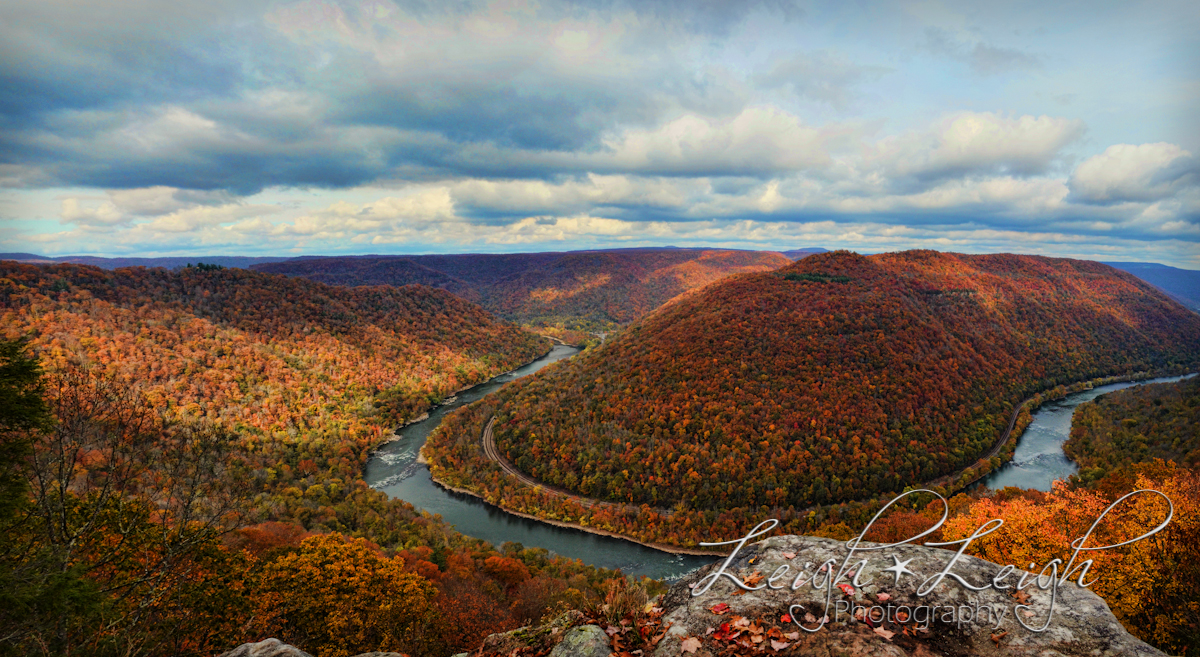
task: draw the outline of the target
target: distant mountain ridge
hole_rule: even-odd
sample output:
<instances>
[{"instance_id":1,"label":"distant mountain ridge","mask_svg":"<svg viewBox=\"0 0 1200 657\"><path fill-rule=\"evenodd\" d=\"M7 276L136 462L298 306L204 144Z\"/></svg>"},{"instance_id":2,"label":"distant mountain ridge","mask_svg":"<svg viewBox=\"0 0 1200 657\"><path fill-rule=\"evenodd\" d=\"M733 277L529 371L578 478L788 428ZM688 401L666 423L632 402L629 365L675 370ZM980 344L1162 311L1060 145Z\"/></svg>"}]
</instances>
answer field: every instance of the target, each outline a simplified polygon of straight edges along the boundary
<instances>
[{"instance_id":1,"label":"distant mountain ridge","mask_svg":"<svg viewBox=\"0 0 1200 657\"><path fill-rule=\"evenodd\" d=\"M667 246L585 251L515 254L393 255L365 255L331 256L311 255L287 257L267 256L260 257L238 256L149 257L51 256L20 252L0 253L0 260L10 260L32 264L65 263L93 265L108 270L132 266L161 267L176 269L200 262L249 269L271 264L288 262L409 260L411 264L384 265L370 275L364 272L370 265L347 265L347 271L340 274L333 271L315 271L310 275L281 270L275 273L298 275L328 283L341 285L418 283L442 288L475 302L484 300L475 288L480 281L460 279L455 273L442 271L422 259L461 258L469 259L507 257L526 260L530 268L535 268L570 253L621 253L629 255L659 251L684 252L706 251L700 248ZM1160 289L1190 309L1200 312L1200 272L1151 262L1117 262L1105 261L1104 264L1129 272ZM830 252L821 247L805 247L778 252L793 262L811 255ZM466 271L466 279L472 278L471 273Z\"/></svg>"},{"instance_id":2,"label":"distant mountain ridge","mask_svg":"<svg viewBox=\"0 0 1200 657\"><path fill-rule=\"evenodd\" d=\"M201 262L208 264L247 269L253 265L288 260L292 257L205 256L177 257L130 257L66 256L53 257L27 253L0 253L0 261L8 260L31 264L44 264L61 263L91 265L109 270L125 267L163 267L169 269L176 269Z\"/></svg>"},{"instance_id":3,"label":"distant mountain ridge","mask_svg":"<svg viewBox=\"0 0 1200 657\"><path fill-rule=\"evenodd\" d=\"M799 260L805 257L816 254L829 252L828 249L817 247L810 247L785 251L781 251L782 254L793 260Z\"/></svg>"},{"instance_id":4,"label":"distant mountain ridge","mask_svg":"<svg viewBox=\"0 0 1200 657\"><path fill-rule=\"evenodd\" d=\"M1200 312L1200 271L1177 268L1156 263L1138 262L1104 262L1108 265L1135 275L1167 293L1181 303L1195 311Z\"/></svg>"},{"instance_id":5,"label":"distant mountain ridge","mask_svg":"<svg viewBox=\"0 0 1200 657\"><path fill-rule=\"evenodd\" d=\"M791 260L778 252L676 248L627 249L516 254L476 254L307 258L252 266L254 270L310 279L328 284L348 286L421 284L441 288L477 304L506 319L528 324L599 329L634 321L680 294L701 287L732 274L769 271L789 264Z\"/></svg>"}]
</instances>

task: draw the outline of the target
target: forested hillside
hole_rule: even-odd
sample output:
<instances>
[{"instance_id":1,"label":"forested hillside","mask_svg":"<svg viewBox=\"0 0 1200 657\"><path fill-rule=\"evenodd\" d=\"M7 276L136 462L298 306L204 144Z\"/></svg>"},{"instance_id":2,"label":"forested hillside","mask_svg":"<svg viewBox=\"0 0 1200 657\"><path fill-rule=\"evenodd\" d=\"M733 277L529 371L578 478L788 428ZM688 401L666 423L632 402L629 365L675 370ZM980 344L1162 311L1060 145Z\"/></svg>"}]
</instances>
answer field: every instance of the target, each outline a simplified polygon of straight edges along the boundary
<instances>
[{"instance_id":1,"label":"forested hillside","mask_svg":"<svg viewBox=\"0 0 1200 657\"><path fill-rule=\"evenodd\" d=\"M734 273L775 270L791 261L782 254L765 252L691 249L629 249L621 250L559 253L341 257L337 258L310 258L253 266L256 270L302 277L339 286L418 283L442 288L478 304L502 317L530 326L602 330L640 318L671 298Z\"/></svg>"},{"instance_id":2,"label":"forested hillside","mask_svg":"<svg viewBox=\"0 0 1200 657\"><path fill-rule=\"evenodd\" d=\"M1110 471L1123 469L1132 464L1157 458L1174 462L1192 469L1200 467L1200 376L1177 382L1139 386L1105 394L1090 402L1079 406L1074 413L1070 439L1064 445L1064 452L1079 464L1081 477L1086 483L1098 480Z\"/></svg>"},{"instance_id":3,"label":"forested hillside","mask_svg":"<svg viewBox=\"0 0 1200 657\"><path fill-rule=\"evenodd\" d=\"M648 539L686 544L704 536L697 529L734 537L763 514L789 516L813 505L868 499L959 471L990 451L1022 399L1057 386L1109 375L1179 371L1200 365L1200 318L1135 277L1094 262L1011 255L975 256L916 251L866 257L846 252L813 255L776 272L736 276L681 299L638 322L603 347L505 388L492 399L447 420L429 443L435 474L530 511L541 505ZM675 509L673 514L645 512L637 519L589 514L520 490L495 471L477 451L478 431L492 413L497 417L496 444L520 469L546 483L604 500Z\"/></svg>"},{"instance_id":4,"label":"forested hillside","mask_svg":"<svg viewBox=\"0 0 1200 657\"><path fill-rule=\"evenodd\" d=\"M317 428L365 437L363 426L397 424L420 413L437 399L527 361L549 348L543 341L443 291L419 286L347 289L238 269L123 269L110 272L78 265L36 266L0 263L0 303L4 332L10 336L34 335L34 345L50 368L73 358L138 380L182 416L205 417L262 434L262 440L277 440L276 433Z\"/></svg>"},{"instance_id":5,"label":"forested hillside","mask_svg":"<svg viewBox=\"0 0 1200 657\"><path fill-rule=\"evenodd\" d=\"M515 545L499 551L368 487L360 476L369 453L396 425L456 390L512 368L548 350L549 343L443 291L419 286L343 288L250 271L217 268L103 270L77 265L0 265L0 480L0 654L212 655L247 641L276 635L324 656L380 649L445 655L475 646L486 634L534 621L553 605L593 599L610 573Z\"/></svg>"}]
</instances>

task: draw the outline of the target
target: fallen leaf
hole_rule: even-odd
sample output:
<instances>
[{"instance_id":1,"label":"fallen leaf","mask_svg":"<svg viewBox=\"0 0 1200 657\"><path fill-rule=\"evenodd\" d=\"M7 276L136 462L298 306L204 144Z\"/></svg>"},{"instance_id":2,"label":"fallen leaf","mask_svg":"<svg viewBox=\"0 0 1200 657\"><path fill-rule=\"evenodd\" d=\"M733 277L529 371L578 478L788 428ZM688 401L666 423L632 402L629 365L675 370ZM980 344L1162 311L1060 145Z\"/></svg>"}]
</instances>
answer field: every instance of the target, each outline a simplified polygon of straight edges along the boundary
<instances>
[{"instance_id":1,"label":"fallen leaf","mask_svg":"<svg viewBox=\"0 0 1200 657\"><path fill-rule=\"evenodd\" d=\"M785 614L780 617L780 622L783 623L791 623L792 619L790 615Z\"/></svg>"},{"instance_id":2,"label":"fallen leaf","mask_svg":"<svg viewBox=\"0 0 1200 657\"><path fill-rule=\"evenodd\" d=\"M810 613L806 613L804 617L804 620L808 623L813 623L817 622L817 620L815 616Z\"/></svg>"},{"instance_id":3,"label":"fallen leaf","mask_svg":"<svg viewBox=\"0 0 1200 657\"><path fill-rule=\"evenodd\" d=\"M895 633L887 630L882 627L874 627L874 632L878 634L887 640L891 640Z\"/></svg>"},{"instance_id":4,"label":"fallen leaf","mask_svg":"<svg viewBox=\"0 0 1200 657\"><path fill-rule=\"evenodd\" d=\"M700 639L693 637L689 637L684 639L681 646L683 652L694 653L700 648L701 644Z\"/></svg>"},{"instance_id":5,"label":"fallen leaf","mask_svg":"<svg viewBox=\"0 0 1200 657\"><path fill-rule=\"evenodd\" d=\"M765 578L758 570L753 573L743 578L743 583L749 586L755 586Z\"/></svg>"},{"instance_id":6,"label":"fallen leaf","mask_svg":"<svg viewBox=\"0 0 1200 657\"><path fill-rule=\"evenodd\" d=\"M788 642L780 641L772 639L771 642L771 646L775 651L779 651L784 649L792 645Z\"/></svg>"},{"instance_id":7,"label":"fallen leaf","mask_svg":"<svg viewBox=\"0 0 1200 657\"><path fill-rule=\"evenodd\" d=\"M725 603L719 603L708 609L713 613L718 615L722 615L728 612L730 609L729 605Z\"/></svg>"},{"instance_id":8,"label":"fallen leaf","mask_svg":"<svg viewBox=\"0 0 1200 657\"><path fill-rule=\"evenodd\" d=\"M891 599L891 595L887 593L879 593L877 596L878 601L885 602Z\"/></svg>"},{"instance_id":9,"label":"fallen leaf","mask_svg":"<svg viewBox=\"0 0 1200 657\"><path fill-rule=\"evenodd\" d=\"M797 555L793 552L784 552L780 554L783 558L788 560L792 559Z\"/></svg>"},{"instance_id":10,"label":"fallen leaf","mask_svg":"<svg viewBox=\"0 0 1200 657\"><path fill-rule=\"evenodd\" d=\"M997 634L991 634L990 639L998 646L1001 639L1009 632L1004 631Z\"/></svg>"},{"instance_id":11,"label":"fallen leaf","mask_svg":"<svg viewBox=\"0 0 1200 657\"><path fill-rule=\"evenodd\" d=\"M851 596L855 595L855 591L854 587L847 583L837 584L837 588L841 589L844 594Z\"/></svg>"}]
</instances>

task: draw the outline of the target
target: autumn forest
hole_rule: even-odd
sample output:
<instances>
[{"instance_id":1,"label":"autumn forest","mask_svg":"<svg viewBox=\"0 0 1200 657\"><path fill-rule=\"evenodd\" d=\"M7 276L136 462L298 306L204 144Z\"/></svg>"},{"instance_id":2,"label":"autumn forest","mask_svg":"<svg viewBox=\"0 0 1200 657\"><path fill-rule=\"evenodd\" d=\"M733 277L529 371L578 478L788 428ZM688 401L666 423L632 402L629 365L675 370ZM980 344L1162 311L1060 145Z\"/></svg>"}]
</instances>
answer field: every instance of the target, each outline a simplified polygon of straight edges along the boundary
<instances>
[{"instance_id":1,"label":"autumn forest","mask_svg":"<svg viewBox=\"0 0 1200 657\"><path fill-rule=\"evenodd\" d=\"M989 517L1013 520L972 552L999 563L1023 563L1061 552L1095 512L1134 487L1155 487L1171 494L1177 517L1164 539L1102 557L1109 578L1096 588L1131 633L1173 654L1200 655L1200 596L1184 584L1200 576L1200 385L1196 378L1111 392L1077 408L1065 451L1081 470L1048 492L973 486L1008 459L1037 405L1094 384L1200 370L1200 316L1135 276L1097 262L1053 258L912 251L865 256L845 251L810 254L795 262L779 253L672 249L567 254L302 259L238 269L213 265L105 270L80 264L0 264L0 654L211 655L272 636L322 657L381 650L444 656L476 649L486 636L578 611L593 616L636 588L639 604L665 588L529 546L489 543L461 534L441 519L367 486L362 473L374 450L444 399L547 353L553 336L587 348L447 415L421 452L436 480L509 510L673 549L740 535L766 517L782 519L781 532L849 539L885 501L910 488L929 487L949 497L953 516L934 538L959 539ZM940 513L919 496L885 516L868 539L886 541L910 535ZM1122 510L1105 538L1134 535L1161 510L1148 501Z\"/></svg>"}]
</instances>

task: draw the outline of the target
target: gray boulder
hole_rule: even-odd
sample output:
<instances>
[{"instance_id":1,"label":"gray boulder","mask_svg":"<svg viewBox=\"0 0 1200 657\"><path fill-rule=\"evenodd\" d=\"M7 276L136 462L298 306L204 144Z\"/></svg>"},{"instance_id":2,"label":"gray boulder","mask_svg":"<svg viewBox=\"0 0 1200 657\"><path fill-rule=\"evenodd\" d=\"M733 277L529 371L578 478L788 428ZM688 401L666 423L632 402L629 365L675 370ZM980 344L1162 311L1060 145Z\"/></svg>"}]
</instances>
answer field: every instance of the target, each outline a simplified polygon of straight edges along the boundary
<instances>
[{"instance_id":1,"label":"gray boulder","mask_svg":"<svg viewBox=\"0 0 1200 657\"><path fill-rule=\"evenodd\" d=\"M563 636L561 640L550 653L550 657L608 657L612 652L608 635L598 625L581 625L570 629Z\"/></svg>"},{"instance_id":2,"label":"gray boulder","mask_svg":"<svg viewBox=\"0 0 1200 657\"><path fill-rule=\"evenodd\" d=\"M314 657L308 653L274 638L270 638L260 642L243 644L237 648L222 654L220 657ZM354 657L404 657L401 653L389 652L370 652L361 654Z\"/></svg>"},{"instance_id":3,"label":"gray boulder","mask_svg":"<svg viewBox=\"0 0 1200 657\"><path fill-rule=\"evenodd\" d=\"M857 553L852 562L868 559L856 574L862 586L843 580L847 588L812 587L811 577L826 585L821 565L832 560L834 573L846 560L848 550L843 541L803 536L777 536L743 548L724 571L762 586L775 574L774 586L734 595L740 589L724 574L705 592L696 596L722 567L723 559L675 583L660 603L670 629L654 654L659 657L680 655L686 638L698 657L709 654L708 648L726 644L738 628L723 632L722 624L739 617L758 624L740 638L750 641L756 629L764 646L770 646L769 628L778 628L777 640L786 647L765 649L768 654L869 655L973 655L1158 657L1164 654L1128 633L1099 596L1069 580L1056 588L1045 578L1045 589L1034 583L1017 594L1016 586L1025 572L1010 569L997 584L1011 587L1003 591L993 584L1002 566L968 556L960 556L949 571L982 590L971 590L948 576L921 597L917 592L928 578L944 571L957 553L940 549L909 545ZM816 630L810 633L781 618L787 615Z\"/></svg>"},{"instance_id":4,"label":"gray boulder","mask_svg":"<svg viewBox=\"0 0 1200 657\"><path fill-rule=\"evenodd\" d=\"M308 653L274 638L270 638L256 643L247 643L223 654L219 657L314 657Z\"/></svg>"}]
</instances>

